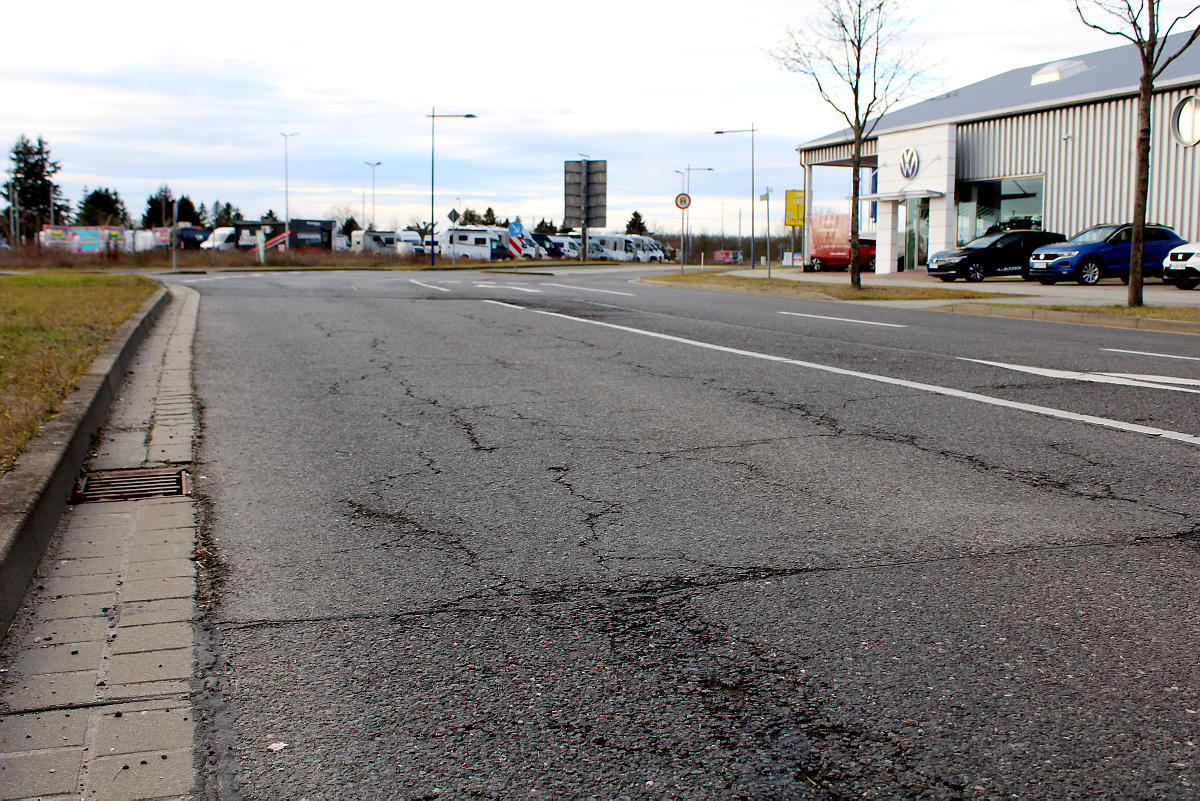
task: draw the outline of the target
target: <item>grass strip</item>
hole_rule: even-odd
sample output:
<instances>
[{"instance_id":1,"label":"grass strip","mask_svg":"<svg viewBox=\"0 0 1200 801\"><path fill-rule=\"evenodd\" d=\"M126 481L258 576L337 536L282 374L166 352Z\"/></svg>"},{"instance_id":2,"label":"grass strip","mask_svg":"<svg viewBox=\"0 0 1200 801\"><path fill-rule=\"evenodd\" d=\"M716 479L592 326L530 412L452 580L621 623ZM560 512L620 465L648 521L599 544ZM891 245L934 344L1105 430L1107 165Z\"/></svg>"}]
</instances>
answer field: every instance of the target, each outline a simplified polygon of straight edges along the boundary
<instances>
[{"instance_id":1,"label":"grass strip","mask_svg":"<svg viewBox=\"0 0 1200 801\"><path fill-rule=\"evenodd\" d=\"M1168 306L1146 306L1130 307L1122 305L1047 305L1022 304L983 304L981 305L1037 309L1061 312L1129 318L1142 318L1196 322L1200 322L1200 307Z\"/></svg>"},{"instance_id":2,"label":"grass strip","mask_svg":"<svg viewBox=\"0 0 1200 801\"><path fill-rule=\"evenodd\" d=\"M933 287L881 286L864 285L861 290L855 290L846 279L846 283L809 282L775 278L762 278L730 275L723 271L699 271L690 273L656 276L651 280L698 288L720 289L766 295L806 298L818 297L847 301L928 300L957 300L1013 297L1007 294Z\"/></svg>"},{"instance_id":3,"label":"grass strip","mask_svg":"<svg viewBox=\"0 0 1200 801\"><path fill-rule=\"evenodd\" d=\"M141 276L42 272L35 274L0 275L0 473L7 472L42 424L56 413L57 406L72 390L88 365L99 355L118 327L155 291L157 284Z\"/></svg>"}]
</instances>

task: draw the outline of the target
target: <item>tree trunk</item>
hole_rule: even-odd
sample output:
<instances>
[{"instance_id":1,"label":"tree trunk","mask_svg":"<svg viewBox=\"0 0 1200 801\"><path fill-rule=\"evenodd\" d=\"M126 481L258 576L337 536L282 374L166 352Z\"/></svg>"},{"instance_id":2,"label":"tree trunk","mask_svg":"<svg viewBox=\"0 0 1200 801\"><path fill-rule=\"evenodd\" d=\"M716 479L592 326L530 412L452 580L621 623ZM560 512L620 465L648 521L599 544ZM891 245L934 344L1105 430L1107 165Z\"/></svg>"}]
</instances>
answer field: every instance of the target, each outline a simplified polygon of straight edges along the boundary
<instances>
[{"instance_id":1,"label":"tree trunk","mask_svg":"<svg viewBox=\"0 0 1200 801\"><path fill-rule=\"evenodd\" d=\"M1151 64L1145 63L1140 83L1138 114L1138 133L1136 145L1136 171L1127 302L1128 307L1143 306L1144 247L1148 192L1150 142L1151 134L1151 110L1153 83Z\"/></svg>"},{"instance_id":2,"label":"tree trunk","mask_svg":"<svg viewBox=\"0 0 1200 801\"><path fill-rule=\"evenodd\" d=\"M859 215L858 210L860 193L861 171L862 136L861 131L856 131L852 151L852 189L850 217L850 264L849 268L851 284L854 289L861 290L861 266L859 262Z\"/></svg>"}]
</instances>

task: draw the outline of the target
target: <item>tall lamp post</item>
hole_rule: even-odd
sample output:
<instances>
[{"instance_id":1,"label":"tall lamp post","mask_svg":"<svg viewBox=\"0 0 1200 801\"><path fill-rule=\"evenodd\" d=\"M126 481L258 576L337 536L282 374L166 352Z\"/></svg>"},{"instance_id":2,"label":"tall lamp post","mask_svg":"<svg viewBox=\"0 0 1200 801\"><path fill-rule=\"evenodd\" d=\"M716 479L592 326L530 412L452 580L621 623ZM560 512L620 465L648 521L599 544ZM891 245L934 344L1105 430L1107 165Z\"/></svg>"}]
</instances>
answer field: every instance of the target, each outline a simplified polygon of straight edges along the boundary
<instances>
[{"instance_id":1,"label":"tall lamp post","mask_svg":"<svg viewBox=\"0 0 1200 801\"><path fill-rule=\"evenodd\" d=\"M288 156L288 140L293 137L299 134L299 132L289 134L283 133L279 134L284 138L285 144L285 221L286 219L285 241L290 250L291 243L289 191Z\"/></svg>"},{"instance_id":2,"label":"tall lamp post","mask_svg":"<svg viewBox=\"0 0 1200 801\"><path fill-rule=\"evenodd\" d=\"M435 247L434 243L435 209L435 130L436 119L453 117L460 118L476 118L475 114L444 114L440 115L436 113L436 108L431 108L431 114L426 116L431 119L431 213L429 249L430 253L430 265L435 267Z\"/></svg>"},{"instance_id":3,"label":"tall lamp post","mask_svg":"<svg viewBox=\"0 0 1200 801\"><path fill-rule=\"evenodd\" d=\"M689 164L685 169L687 177L686 182L686 193L690 196L690 173L693 171L714 171L714 168L699 168L693 167ZM690 202L686 212L686 226L688 235L686 242L690 245ZM690 250L690 246L685 250L685 257Z\"/></svg>"},{"instance_id":4,"label":"tall lamp post","mask_svg":"<svg viewBox=\"0 0 1200 801\"><path fill-rule=\"evenodd\" d=\"M755 257L755 238L754 209L756 200L754 168L754 134L757 130L752 122L750 129L728 130L724 130L714 131L715 135L719 135L737 133L750 133L751 137L751 248L751 256L752 268L756 268L757 264Z\"/></svg>"},{"instance_id":5,"label":"tall lamp post","mask_svg":"<svg viewBox=\"0 0 1200 801\"><path fill-rule=\"evenodd\" d=\"M376 216L376 208L375 204L376 198L375 190L376 186L375 181L375 169L383 163L380 161L378 162L364 162L365 165L371 167L372 173L372 210L371 225L373 230L373 226Z\"/></svg>"}]
</instances>

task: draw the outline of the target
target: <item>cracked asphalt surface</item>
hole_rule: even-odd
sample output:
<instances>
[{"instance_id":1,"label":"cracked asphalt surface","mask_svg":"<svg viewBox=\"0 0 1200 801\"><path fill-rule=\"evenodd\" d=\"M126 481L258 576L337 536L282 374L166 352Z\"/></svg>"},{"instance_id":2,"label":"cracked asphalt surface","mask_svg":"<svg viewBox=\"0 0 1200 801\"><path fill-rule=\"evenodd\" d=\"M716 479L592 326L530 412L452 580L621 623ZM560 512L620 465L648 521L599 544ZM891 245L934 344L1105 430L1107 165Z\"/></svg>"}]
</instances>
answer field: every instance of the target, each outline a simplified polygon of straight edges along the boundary
<instances>
[{"instance_id":1,"label":"cracked asphalt surface","mask_svg":"<svg viewBox=\"0 0 1200 801\"><path fill-rule=\"evenodd\" d=\"M214 798L993 798L1195 798L1199 781L1195 743L1200 733L1197 493L1200 447L591 325L582 319L1182 432L1200 434L1200 407L1194 393L1043 378L961 360L1197 379L1200 345L1196 337L632 285L626 275L518 276L453 273L409 273L232 274L187 280L202 293L195 376L205 414L200 476L215 603L205 623L208 792ZM890 323L899 329L782 315L781 310ZM1102 348L1162 353L1163 357L1116 354Z\"/></svg>"}]
</instances>

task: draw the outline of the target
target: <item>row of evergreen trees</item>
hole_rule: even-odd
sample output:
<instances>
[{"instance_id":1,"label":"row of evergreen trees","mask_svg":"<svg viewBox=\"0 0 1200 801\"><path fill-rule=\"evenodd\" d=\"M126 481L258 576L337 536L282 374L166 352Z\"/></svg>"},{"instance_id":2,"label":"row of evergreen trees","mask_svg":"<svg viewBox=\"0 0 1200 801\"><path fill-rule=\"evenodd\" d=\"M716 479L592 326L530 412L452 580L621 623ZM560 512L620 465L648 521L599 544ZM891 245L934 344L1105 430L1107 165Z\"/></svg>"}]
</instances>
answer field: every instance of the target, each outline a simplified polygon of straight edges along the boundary
<instances>
[{"instance_id":1,"label":"row of evergreen trees","mask_svg":"<svg viewBox=\"0 0 1200 801\"><path fill-rule=\"evenodd\" d=\"M74 208L67 202L54 178L61 168L60 163L53 160L45 139L39 136L35 142L21 135L10 152L11 173L0 189L0 194L8 205L3 211L0 229L7 239L13 239L14 229L19 230L24 238L29 236L46 224L104 225L151 228L169 225L174 217L173 205L176 199L170 187L165 184L148 197L140 219L134 218L117 190L105 187L83 190L82 196ZM231 203L218 200L209 205L203 202L197 207L188 195L178 197L179 221L207 227L226 226L244 218L239 208ZM264 219L277 219L273 211L268 211Z\"/></svg>"}]
</instances>

